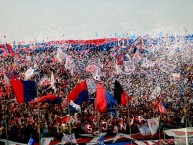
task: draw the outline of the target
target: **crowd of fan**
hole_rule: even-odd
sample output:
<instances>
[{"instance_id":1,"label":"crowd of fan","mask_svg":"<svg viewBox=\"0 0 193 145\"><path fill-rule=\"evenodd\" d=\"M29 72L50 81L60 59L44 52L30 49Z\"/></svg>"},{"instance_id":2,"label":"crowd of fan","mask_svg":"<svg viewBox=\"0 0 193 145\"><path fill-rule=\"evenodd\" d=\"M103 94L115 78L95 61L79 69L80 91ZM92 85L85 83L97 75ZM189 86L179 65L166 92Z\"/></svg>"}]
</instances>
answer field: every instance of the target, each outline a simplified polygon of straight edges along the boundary
<instances>
[{"instance_id":1,"label":"crowd of fan","mask_svg":"<svg viewBox=\"0 0 193 145\"><path fill-rule=\"evenodd\" d=\"M145 73L147 69L142 70L138 64L136 64L136 71L130 75L124 74L116 74L114 64L117 63L117 57L112 55L112 51L91 50L87 53L67 49L66 53L72 56L76 61L77 68L73 76L71 74L65 67L65 62L58 62L55 58L57 50L48 50L30 53L21 52L17 53L13 56L0 57L1 74L0 93L0 137L20 142L27 142L31 136L37 140L41 137L51 136L58 139L62 139L63 133L75 133L77 138L80 133L87 133L91 130L85 127L89 124L92 129L92 134L102 129L102 121L108 122L108 133L116 133L114 126L120 126L121 123L127 123L127 130L118 130L130 134L128 133L138 133L137 125L139 121L135 120L131 126L129 125L132 117L136 118L140 115L145 119L160 117L160 129L162 130L165 128L178 128L193 125L193 107L189 104L192 97L193 66L191 63L187 64L183 63L179 66L182 72L180 81L176 83L172 83L168 74L162 72L159 69L157 77L150 77ZM127 106L116 106L114 117L113 118L111 112L99 114L95 112L93 98L96 98L94 93L89 93L89 100L85 102L81 105L81 113L74 111L69 112L68 108L65 104L65 99L70 91L81 81L87 79L93 79L91 74L85 72L86 66L91 62L96 62L103 66L101 72L100 81L96 81L94 82L99 83L111 93L113 94L114 84L116 78L121 84L123 88L132 99ZM31 78L37 82L38 89L38 96L42 96L51 93L61 98L61 104L49 103L30 104L28 103L18 104L12 89L7 83L6 85L3 75L3 71L7 75L9 79L17 78L23 80L25 71L34 65L35 63L38 67L40 73ZM55 77L57 91L55 92L49 85L45 87L41 88L38 83L43 76L46 75L50 78L52 71ZM156 102L160 100L163 102L168 111L167 115L160 113L154 110L153 102ZM158 81L161 89L161 94L155 99L150 97L153 90L157 86ZM56 118L59 116L62 117L67 117L72 116L71 122L65 123L66 122L59 123ZM184 82L186 80L183 94L179 95L180 89L180 82ZM122 51L121 53L126 53L126 51ZM29 56L31 60L27 60ZM123 65L119 65L122 69Z\"/></svg>"}]
</instances>

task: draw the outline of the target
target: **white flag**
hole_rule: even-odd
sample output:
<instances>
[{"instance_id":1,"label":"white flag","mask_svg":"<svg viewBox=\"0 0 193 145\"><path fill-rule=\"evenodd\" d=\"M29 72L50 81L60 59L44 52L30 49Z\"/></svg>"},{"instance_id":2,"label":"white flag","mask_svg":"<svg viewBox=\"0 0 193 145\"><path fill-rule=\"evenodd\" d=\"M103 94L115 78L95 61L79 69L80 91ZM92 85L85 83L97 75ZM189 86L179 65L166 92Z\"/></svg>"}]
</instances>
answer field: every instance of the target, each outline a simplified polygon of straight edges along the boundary
<instances>
[{"instance_id":1,"label":"white flag","mask_svg":"<svg viewBox=\"0 0 193 145\"><path fill-rule=\"evenodd\" d=\"M51 86L54 91L55 92L56 92L55 81L53 72L52 71L50 82Z\"/></svg>"},{"instance_id":2,"label":"white flag","mask_svg":"<svg viewBox=\"0 0 193 145\"><path fill-rule=\"evenodd\" d=\"M49 145L50 143L54 138L53 137L49 137L47 138L41 138L41 145Z\"/></svg>"},{"instance_id":3,"label":"white flag","mask_svg":"<svg viewBox=\"0 0 193 145\"><path fill-rule=\"evenodd\" d=\"M67 57L67 54L63 52L61 48L59 47L57 50L56 58L57 58L59 62L62 62L63 59Z\"/></svg>"},{"instance_id":4,"label":"white flag","mask_svg":"<svg viewBox=\"0 0 193 145\"><path fill-rule=\"evenodd\" d=\"M71 70L74 62L72 57L71 56L67 56L65 64L65 68L69 70Z\"/></svg>"},{"instance_id":5,"label":"white flag","mask_svg":"<svg viewBox=\"0 0 193 145\"><path fill-rule=\"evenodd\" d=\"M52 87L55 83L54 75L52 71L50 82L51 80L51 85Z\"/></svg>"},{"instance_id":6,"label":"white flag","mask_svg":"<svg viewBox=\"0 0 193 145\"><path fill-rule=\"evenodd\" d=\"M63 133L62 143L64 144L68 142L71 143L69 142L76 144L77 144L76 137L75 139L75 134L74 133L70 135L66 135L68 134Z\"/></svg>"},{"instance_id":7,"label":"white flag","mask_svg":"<svg viewBox=\"0 0 193 145\"><path fill-rule=\"evenodd\" d=\"M150 132L151 132L151 135L155 135L156 134L159 127L159 120L155 118L153 119L147 119L148 124Z\"/></svg>"},{"instance_id":8,"label":"white flag","mask_svg":"<svg viewBox=\"0 0 193 145\"><path fill-rule=\"evenodd\" d=\"M118 62L115 62L115 66L116 72L117 75L121 73L122 71L118 64L116 63Z\"/></svg>"},{"instance_id":9,"label":"white flag","mask_svg":"<svg viewBox=\"0 0 193 145\"><path fill-rule=\"evenodd\" d=\"M6 75L5 73L4 76L4 80L6 85L10 86L10 81Z\"/></svg>"},{"instance_id":10,"label":"white flag","mask_svg":"<svg viewBox=\"0 0 193 145\"><path fill-rule=\"evenodd\" d=\"M34 74L34 69L30 68L25 72L25 80L29 80Z\"/></svg>"}]
</instances>

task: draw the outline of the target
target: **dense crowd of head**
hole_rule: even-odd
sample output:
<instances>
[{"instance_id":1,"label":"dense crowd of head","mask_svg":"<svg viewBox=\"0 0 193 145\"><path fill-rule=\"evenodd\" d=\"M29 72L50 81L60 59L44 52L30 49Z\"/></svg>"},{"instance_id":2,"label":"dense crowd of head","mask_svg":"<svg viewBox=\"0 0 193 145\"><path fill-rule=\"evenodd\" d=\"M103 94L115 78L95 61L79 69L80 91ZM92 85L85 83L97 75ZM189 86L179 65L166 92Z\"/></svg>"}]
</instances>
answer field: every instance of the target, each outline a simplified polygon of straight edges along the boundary
<instances>
[{"instance_id":1,"label":"dense crowd of head","mask_svg":"<svg viewBox=\"0 0 193 145\"><path fill-rule=\"evenodd\" d=\"M144 121L140 122L136 119L130 127L129 123L132 117L136 118L140 115L145 119L160 117L160 122L161 129L166 128L174 128L185 127L186 125L191 126L193 122L193 109L190 103L192 98L193 80L193 66L191 54L188 61L181 61L184 54L174 58L179 52L172 54L172 60L166 54L170 52L164 48L173 49L177 42L168 43L164 41L158 45L148 44L144 45L144 49L149 51L141 55L156 63L154 67L142 67L139 62L135 63L135 71L130 74L121 73L117 74L115 66L118 62L120 54L126 55L129 48L122 51L117 47L107 50L98 50L80 51L69 49L62 49L75 60L75 70L73 74L65 67L65 58L62 62L57 60L57 49L48 49L43 51L31 52L17 52L12 56L0 57L1 74L0 93L0 106L1 110L0 121L0 137L5 139L8 135L9 140L24 141L28 141L31 136L38 140L40 134L41 137L52 136L58 139L62 138L63 133L70 133L75 132L77 137L79 133L94 133L98 131L103 131L103 122L108 122L108 132L115 133L118 131L113 127L125 123L128 125L126 130L118 130L121 132L129 132L131 127L132 133L138 133L137 125L146 122ZM115 106L115 113L113 118L111 112L103 113L99 115L94 108L95 88L89 88L89 100L85 102L81 105L81 112L70 111L66 105L65 100L71 90L79 83L84 80L91 81L95 83L99 83L113 95L114 85L114 81L118 80L126 92L132 99L129 101L128 106ZM61 104L49 103L30 104L28 103L18 104L14 93L11 86L5 83L4 76L4 72L10 80L15 78L23 80L25 72L36 64L39 72L30 79L35 81L37 86L38 98L51 93L61 98ZM180 72L180 79L171 82L171 74L174 72L164 72L159 68L158 61L163 63L163 58L167 58L167 63L175 64L176 69L172 71ZM86 67L93 62L101 66L100 80L94 80L92 74L86 72ZM45 75L50 78L52 72L55 78L56 93L49 85L42 87L39 86L39 82ZM158 102L162 101L168 111L166 115L155 110L154 102ZM70 122L58 122L57 117L69 117L70 115L72 118ZM157 97L152 97L152 92L158 87L162 89ZM188 43L186 46L192 55L192 43ZM120 69L124 72L124 64L118 63ZM148 73L152 70L157 70L156 76ZM181 90L184 84L183 94ZM180 61L175 59L181 58ZM116 52L116 55L111 55ZM7 135L6 134L6 126L7 128ZM182 48L185 46L178 46ZM89 124L91 126L86 128Z\"/></svg>"}]
</instances>

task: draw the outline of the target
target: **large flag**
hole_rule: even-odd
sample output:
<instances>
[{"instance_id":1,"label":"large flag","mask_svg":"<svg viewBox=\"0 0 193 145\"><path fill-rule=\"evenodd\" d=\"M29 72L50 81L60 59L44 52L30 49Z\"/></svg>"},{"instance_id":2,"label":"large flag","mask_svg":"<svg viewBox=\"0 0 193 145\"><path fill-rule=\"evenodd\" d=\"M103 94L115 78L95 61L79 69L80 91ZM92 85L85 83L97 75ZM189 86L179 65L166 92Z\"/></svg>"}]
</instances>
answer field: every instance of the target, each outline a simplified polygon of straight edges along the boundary
<instances>
[{"instance_id":1,"label":"large flag","mask_svg":"<svg viewBox=\"0 0 193 145\"><path fill-rule=\"evenodd\" d=\"M29 81L15 80L11 80L11 85L16 96L18 103L22 103L27 102L34 100L35 97L36 99L37 94L36 85L34 81Z\"/></svg>"},{"instance_id":2,"label":"large flag","mask_svg":"<svg viewBox=\"0 0 193 145\"><path fill-rule=\"evenodd\" d=\"M67 104L69 104L71 100L75 103L79 105L81 104L88 99L88 90L86 80L83 81L77 85L75 87L69 94L67 98Z\"/></svg>"},{"instance_id":3,"label":"large flag","mask_svg":"<svg viewBox=\"0 0 193 145\"><path fill-rule=\"evenodd\" d=\"M167 111L165 107L162 102L159 102L158 105L158 111L165 114L167 113Z\"/></svg>"},{"instance_id":4,"label":"large flag","mask_svg":"<svg viewBox=\"0 0 193 145\"><path fill-rule=\"evenodd\" d=\"M159 127L159 120L156 118L152 118L154 119L147 119L147 121L151 134L151 135L155 135L156 134Z\"/></svg>"},{"instance_id":5,"label":"large flag","mask_svg":"<svg viewBox=\"0 0 193 145\"><path fill-rule=\"evenodd\" d=\"M125 92L120 84L117 80L115 80L114 91L114 97L117 101L117 103L123 105L127 105L129 100L130 100L130 96L129 98L126 92Z\"/></svg>"},{"instance_id":6,"label":"large flag","mask_svg":"<svg viewBox=\"0 0 193 145\"><path fill-rule=\"evenodd\" d=\"M118 103L117 102L115 98L99 84L97 86L96 96L95 105L96 110L100 112L107 112L109 107L110 111L113 107L114 106Z\"/></svg>"}]
</instances>

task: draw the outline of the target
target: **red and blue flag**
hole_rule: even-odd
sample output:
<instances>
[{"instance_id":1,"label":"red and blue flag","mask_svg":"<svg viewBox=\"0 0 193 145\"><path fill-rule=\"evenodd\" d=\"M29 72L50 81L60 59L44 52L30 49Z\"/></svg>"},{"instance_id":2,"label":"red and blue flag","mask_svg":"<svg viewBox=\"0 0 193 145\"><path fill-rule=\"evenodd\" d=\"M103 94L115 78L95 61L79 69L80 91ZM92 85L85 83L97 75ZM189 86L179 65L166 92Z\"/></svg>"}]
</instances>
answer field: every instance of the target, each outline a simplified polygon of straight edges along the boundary
<instances>
[{"instance_id":1,"label":"red and blue flag","mask_svg":"<svg viewBox=\"0 0 193 145\"><path fill-rule=\"evenodd\" d=\"M34 100L35 97L36 99L37 95L36 85L34 81L30 81L16 80L11 80L11 82L10 82L12 87L17 99L18 103L30 102L30 101Z\"/></svg>"},{"instance_id":2,"label":"red and blue flag","mask_svg":"<svg viewBox=\"0 0 193 145\"><path fill-rule=\"evenodd\" d=\"M161 101L158 103L158 111L165 114L167 113L167 111L165 107Z\"/></svg>"},{"instance_id":3,"label":"red and blue flag","mask_svg":"<svg viewBox=\"0 0 193 145\"><path fill-rule=\"evenodd\" d=\"M87 100L88 100L88 90L86 80L83 81L77 85L75 87L69 94L67 98L67 104L69 104L71 100L76 104L80 105L81 104Z\"/></svg>"},{"instance_id":4,"label":"red and blue flag","mask_svg":"<svg viewBox=\"0 0 193 145\"><path fill-rule=\"evenodd\" d=\"M112 110L113 106L115 106L117 103L116 99L105 89L99 84L97 86L96 96L95 107L97 111L102 112L107 112L108 110Z\"/></svg>"}]
</instances>

